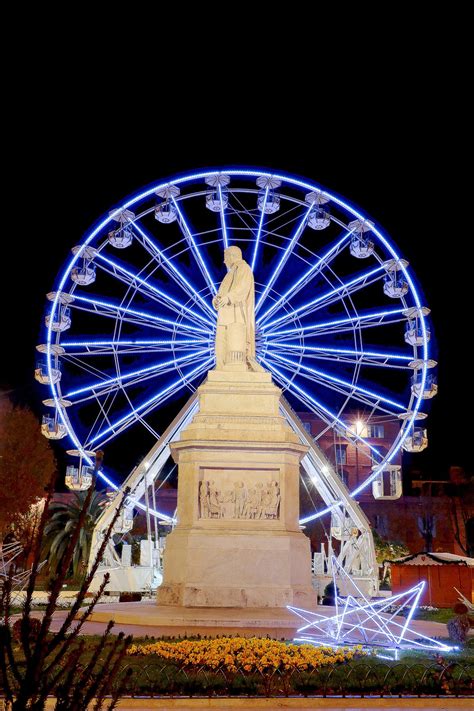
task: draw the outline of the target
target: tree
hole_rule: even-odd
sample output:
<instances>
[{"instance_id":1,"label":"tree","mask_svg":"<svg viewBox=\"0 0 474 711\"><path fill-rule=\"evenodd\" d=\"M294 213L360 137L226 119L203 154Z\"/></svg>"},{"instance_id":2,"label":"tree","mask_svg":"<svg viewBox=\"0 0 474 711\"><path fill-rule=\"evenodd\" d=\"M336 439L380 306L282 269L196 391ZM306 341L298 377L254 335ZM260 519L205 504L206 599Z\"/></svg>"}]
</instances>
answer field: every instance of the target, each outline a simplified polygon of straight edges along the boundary
<instances>
[{"instance_id":1,"label":"tree","mask_svg":"<svg viewBox=\"0 0 474 711\"><path fill-rule=\"evenodd\" d=\"M27 407L14 406L5 396L0 396L0 534L5 534L10 526L29 511L31 505L44 496L44 490L56 469L55 456L49 443L42 435L38 421L32 411Z\"/></svg>"},{"instance_id":2,"label":"tree","mask_svg":"<svg viewBox=\"0 0 474 711\"><path fill-rule=\"evenodd\" d=\"M381 537L376 530L372 530L377 562L379 565L383 565L382 581L382 585L389 586L391 585L391 574L390 567L386 561L396 560L404 556L409 555L410 551L402 542L396 541L390 541Z\"/></svg>"},{"instance_id":3,"label":"tree","mask_svg":"<svg viewBox=\"0 0 474 711\"><path fill-rule=\"evenodd\" d=\"M424 513L423 515L418 517L418 528L420 533L424 540L424 549L427 553L432 551L433 540L436 535L436 515L429 513Z\"/></svg>"},{"instance_id":4,"label":"tree","mask_svg":"<svg viewBox=\"0 0 474 711\"><path fill-rule=\"evenodd\" d=\"M118 700L124 689L130 670L123 674L121 664L132 639L121 634L114 638L109 635L114 623L110 621L102 637L87 654L84 640L80 639L79 634L108 583L108 575L86 608L81 609L87 592L101 560L126 497L130 493L127 487L107 530L94 562L81 585L73 604L57 632L51 632L51 625L66 573L70 566L80 532L86 518L96 481L96 475L86 495L83 508L69 537L69 542L53 579L46 609L40 621L31 616L31 609L35 586L40 566L41 541L48 518L54 482L52 478L38 529L38 534L33 553L33 562L26 592L26 597L20 620L11 626L12 598L12 572L0 589L0 672L6 704L15 711L30 709L41 711L45 708L48 696L56 695L56 711L86 711L96 699L94 708L98 711L106 704L109 710L116 708ZM106 702L105 696L112 696Z\"/></svg>"},{"instance_id":5,"label":"tree","mask_svg":"<svg viewBox=\"0 0 474 711\"><path fill-rule=\"evenodd\" d=\"M386 560L395 560L411 553L404 543L397 541L390 541L382 537L376 530L372 530L375 548L377 562L381 564Z\"/></svg>"},{"instance_id":6,"label":"tree","mask_svg":"<svg viewBox=\"0 0 474 711\"><path fill-rule=\"evenodd\" d=\"M22 553L15 557L15 563L17 568L25 570L30 567L32 560L31 556L39 533L39 526L45 503L45 497L32 504L26 513L18 515L10 533L3 539L4 545L10 538L10 541L18 541L23 547Z\"/></svg>"},{"instance_id":7,"label":"tree","mask_svg":"<svg viewBox=\"0 0 474 711\"><path fill-rule=\"evenodd\" d=\"M82 513L87 496L87 492L75 492L71 502L54 502L49 505L50 517L45 527L42 550L43 559L47 557L50 574L55 574L66 550L73 532ZM107 499L105 495L97 491L93 491L86 509L83 523L78 536L70 566L66 573L77 578L85 571L85 565L88 561L92 536L96 521L103 511Z\"/></svg>"}]
</instances>

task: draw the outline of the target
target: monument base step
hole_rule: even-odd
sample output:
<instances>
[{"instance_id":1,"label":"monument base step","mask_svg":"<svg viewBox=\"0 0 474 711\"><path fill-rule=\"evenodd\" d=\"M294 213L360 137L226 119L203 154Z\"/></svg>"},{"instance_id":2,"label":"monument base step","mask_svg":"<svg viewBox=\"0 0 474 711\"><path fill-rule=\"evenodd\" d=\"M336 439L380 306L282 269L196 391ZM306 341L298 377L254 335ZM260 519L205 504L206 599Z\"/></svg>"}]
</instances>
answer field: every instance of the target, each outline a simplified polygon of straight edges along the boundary
<instances>
[{"instance_id":1,"label":"monument base step","mask_svg":"<svg viewBox=\"0 0 474 711\"><path fill-rule=\"evenodd\" d=\"M125 603L102 604L93 611L90 620L94 622L107 622L112 619L118 624L127 624L147 628L145 634L157 636L211 636L226 635L251 637L252 636L268 636L278 639L294 639L297 629L301 624L301 620L284 608L194 608L162 606L147 602Z\"/></svg>"}]
</instances>

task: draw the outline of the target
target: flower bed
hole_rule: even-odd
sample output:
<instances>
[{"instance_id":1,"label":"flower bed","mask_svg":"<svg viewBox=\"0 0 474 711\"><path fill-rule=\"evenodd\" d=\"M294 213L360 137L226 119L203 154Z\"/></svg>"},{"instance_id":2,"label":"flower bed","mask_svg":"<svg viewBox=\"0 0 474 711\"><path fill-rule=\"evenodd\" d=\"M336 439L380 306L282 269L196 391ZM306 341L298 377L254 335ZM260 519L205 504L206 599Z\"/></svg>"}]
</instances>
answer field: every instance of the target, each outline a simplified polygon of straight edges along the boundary
<instances>
[{"instance_id":1,"label":"flower bed","mask_svg":"<svg viewBox=\"0 0 474 711\"><path fill-rule=\"evenodd\" d=\"M258 638L223 637L218 639L186 640L174 642L159 641L151 644L131 645L126 654L133 656L156 656L168 662L176 664L182 668L206 668L212 670L222 669L233 673L239 669L248 673L258 672L263 673L294 670L303 671L316 669L323 666L340 663L365 655L361 647L347 648L315 647L311 645L298 645L285 643L270 639Z\"/></svg>"}]
</instances>

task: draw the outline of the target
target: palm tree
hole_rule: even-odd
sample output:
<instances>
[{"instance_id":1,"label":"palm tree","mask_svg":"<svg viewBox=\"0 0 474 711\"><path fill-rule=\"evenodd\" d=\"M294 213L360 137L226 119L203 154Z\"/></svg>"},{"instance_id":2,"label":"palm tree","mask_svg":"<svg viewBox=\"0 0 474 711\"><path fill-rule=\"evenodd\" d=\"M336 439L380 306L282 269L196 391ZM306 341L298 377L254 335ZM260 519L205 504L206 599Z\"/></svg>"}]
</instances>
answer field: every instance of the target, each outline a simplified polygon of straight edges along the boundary
<instances>
[{"instance_id":1,"label":"palm tree","mask_svg":"<svg viewBox=\"0 0 474 711\"><path fill-rule=\"evenodd\" d=\"M45 527L42 551L42 558L48 560L48 567L51 575L55 574L66 549L71 536L76 526L87 495L87 491L74 492L74 499L68 502L53 502L50 506L50 517ZM89 556L92 534L97 520L107 502L107 498L103 493L94 491L92 495L84 523L81 528L72 559L68 575L72 574L74 578L78 578L85 569Z\"/></svg>"}]
</instances>

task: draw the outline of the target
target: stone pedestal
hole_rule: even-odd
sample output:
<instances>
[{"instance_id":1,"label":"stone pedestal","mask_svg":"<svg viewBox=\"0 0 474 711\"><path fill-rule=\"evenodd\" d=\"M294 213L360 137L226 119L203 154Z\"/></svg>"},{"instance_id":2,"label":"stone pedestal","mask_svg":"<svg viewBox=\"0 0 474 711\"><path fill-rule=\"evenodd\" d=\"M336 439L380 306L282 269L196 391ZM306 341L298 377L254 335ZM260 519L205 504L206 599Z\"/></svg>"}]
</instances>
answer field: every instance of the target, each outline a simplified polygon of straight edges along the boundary
<instances>
[{"instance_id":1,"label":"stone pedestal","mask_svg":"<svg viewBox=\"0 0 474 711\"><path fill-rule=\"evenodd\" d=\"M210 371L206 382L199 388L200 410L191 423L181 434L181 440L171 444L172 455L179 466L178 507L178 524L167 538L164 561L164 579L157 596L158 605L189 608L285 608L288 604L309 608L316 606L316 597L311 585L310 543L299 527L299 462L307 451L279 413L280 390L272 382L268 372Z\"/></svg>"}]
</instances>

